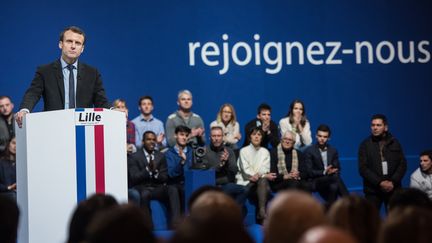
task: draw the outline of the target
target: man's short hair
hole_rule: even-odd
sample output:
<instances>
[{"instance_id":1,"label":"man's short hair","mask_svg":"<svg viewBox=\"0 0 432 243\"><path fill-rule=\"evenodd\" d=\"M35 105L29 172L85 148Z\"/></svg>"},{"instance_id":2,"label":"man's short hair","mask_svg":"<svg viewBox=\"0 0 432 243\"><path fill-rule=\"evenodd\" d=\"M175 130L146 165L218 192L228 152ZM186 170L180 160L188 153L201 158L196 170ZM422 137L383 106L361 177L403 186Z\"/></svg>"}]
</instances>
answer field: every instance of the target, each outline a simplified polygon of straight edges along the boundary
<instances>
[{"instance_id":1,"label":"man's short hair","mask_svg":"<svg viewBox=\"0 0 432 243\"><path fill-rule=\"evenodd\" d=\"M212 128L211 126L210 132L211 134L211 131L215 130L219 130L222 131L223 134L223 128L220 126L213 126Z\"/></svg>"},{"instance_id":2,"label":"man's short hair","mask_svg":"<svg viewBox=\"0 0 432 243\"><path fill-rule=\"evenodd\" d=\"M151 101L153 105L153 98L150 96L146 95L141 97L140 98L138 104L138 106L141 106L141 102L144 100L146 100L146 99Z\"/></svg>"},{"instance_id":3,"label":"man's short hair","mask_svg":"<svg viewBox=\"0 0 432 243\"><path fill-rule=\"evenodd\" d=\"M374 114L371 119L371 121L377 119L379 119L383 121L384 125L388 125L387 119L385 115L383 114Z\"/></svg>"},{"instance_id":4,"label":"man's short hair","mask_svg":"<svg viewBox=\"0 0 432 243\"><path fill-rule=\"evenodd\" d=\"M428 156L430 160L431 159L432 161L432 150L424 150L426 151L422 151L420 154L420 158L422 156Z\"/></svg>"},{"instance_id":5,"label":"man's short hair","mask_svg":"<svg viewBox=\"0 0 432 243\"><path fill-rule=\"evenodd\" d=\"M320 131L324 132L328 132L328 137L332 136L331 135L331 130L329 126L325 124L322 124L318 126L317 131L317 132Z\"/></svg>"},{"instance_id":6,"label":"man's short hair","mask_svg":"<svg viewBox=\"0 0 432 243\"><path fill-rule=\"evenodd\" d=\"M64 35L65 32L70 30L71 31L78 34L83 35L84 39L83 44L83 46L86 41L86 36L83 30L80 28L76 26L68 26L70 27L66 27L60 34L60 36L59 41L63 41Z\"/></svg>"},{"instance_id":7,"label":"man's short hair","mask_svg":"<svg viewBox=\"0 0 432 243\"><path fill-rule=\"evenodd\" d=\"M0 100L8 98L6 99L10 99L9 100L11 103L12 101L11 97L6 95L2 95L1 97L0 95Z\"/></svg>"},{"instance_id":8,"label":"man's short hair","mask_svg":"<svg viewBox=\"0 0 432 243\"><path fill-rule=\"evenodd\" d=\"M175 134L179 134L177 133L182 132L189 134L191 133L191 129L189 127L182 125L180 125L176 127L175 130Z\"/></svg>"},{"instance_id":9,"label":"man's short hair","mask_svg":"<svg viewBox=\"0 0 432 243\"><path fill-rule=\"evenodd\" d=\"M185 89L186 90L180 90L178 93L178 98L179 100L182 94L186 94L190 96L192 98L193 97L191 92L189 90Z\"/></svg>"},{"instance_id":10,"label":"man's short hair","mask_svg":"<svg viewBox=\"0 0 432 243\"><path fill-rule=\"evenodd\" d=\"M144 132L142 139L142 141L144 141L147 134L152 134L156 136L155 132L151 131L152 130L147 130L149 131Z\"/></svg>"},{"instance_id":11,"label":"man's short hair","mask_svg":"<svg viewBox=\"0 0 432 243\"><path fill-rule=\"evenodd\" d=\"M263 103L259 105L257 109L257 114L260 114L261 112L262 111L267 110L271 112L272 108L271 110L271 106L265 103Z\"/></svg>"}]
</instances>

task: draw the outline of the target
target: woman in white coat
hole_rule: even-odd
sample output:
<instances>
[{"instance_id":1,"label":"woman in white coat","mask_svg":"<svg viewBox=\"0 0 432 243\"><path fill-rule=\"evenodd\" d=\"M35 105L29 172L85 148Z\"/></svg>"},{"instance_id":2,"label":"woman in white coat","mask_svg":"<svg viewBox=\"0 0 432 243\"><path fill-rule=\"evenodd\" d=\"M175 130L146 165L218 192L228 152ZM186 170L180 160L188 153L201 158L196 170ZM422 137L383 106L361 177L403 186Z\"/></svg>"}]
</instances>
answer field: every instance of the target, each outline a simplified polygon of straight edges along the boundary
<instances>
[{"instance_id":1,"label":"woman in white coat","mask_svg":"<svg viewBox=\"0 0 432 243\"><path fill-rule=\"evenodd\" d=\"M269 181L273 181L276 177L276 173L270 173L270 154L268 150L260 145L264 132L259 126L250 131L249 137L251 142L248 146L242 148L239 153L238 164L239 171L236 176L237 184L242 185L246 187L246 192L250 195L256 194L258 201L258 213L257 218L260 220L264 219L266 214L265 207L266 209L266 203L269 197L271 191L270 190Z\"/></svg>"}]
</instances>

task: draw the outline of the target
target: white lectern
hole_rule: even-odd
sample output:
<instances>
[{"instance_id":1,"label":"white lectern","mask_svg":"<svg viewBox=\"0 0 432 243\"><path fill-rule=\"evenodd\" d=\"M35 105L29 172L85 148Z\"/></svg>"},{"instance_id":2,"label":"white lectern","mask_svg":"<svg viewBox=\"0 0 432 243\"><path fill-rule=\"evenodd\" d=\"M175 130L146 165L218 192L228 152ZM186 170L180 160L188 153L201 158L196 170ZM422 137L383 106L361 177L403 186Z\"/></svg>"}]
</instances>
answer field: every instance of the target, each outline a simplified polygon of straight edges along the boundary
<instances>
[{"instance_id":1,"label":"white lectern","mask_svg":"<svg viewBox=\"0 0 432 243\"><path fill-rule=\"evenodd\" d=\"M127 169L126 146L126 120L125 113L98 108L89 109L73 109L27 114L21 129L16 126L17 150L17 199L20 210L20 218L18 238L18 243L65 242L70 218L77 203L94 193L104 193L112 195L120 202L127 202Z\"/></svg>"}]
</instances>

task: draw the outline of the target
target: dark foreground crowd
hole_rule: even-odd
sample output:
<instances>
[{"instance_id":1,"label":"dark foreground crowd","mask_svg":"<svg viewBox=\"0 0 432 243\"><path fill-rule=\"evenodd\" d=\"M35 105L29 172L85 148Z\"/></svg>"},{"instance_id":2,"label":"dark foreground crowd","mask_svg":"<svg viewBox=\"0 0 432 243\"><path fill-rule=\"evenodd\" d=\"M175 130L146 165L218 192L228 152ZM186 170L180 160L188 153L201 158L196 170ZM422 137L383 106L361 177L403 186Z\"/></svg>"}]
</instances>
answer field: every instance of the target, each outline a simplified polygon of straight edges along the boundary
<instances>
[{"instance_id":1,"label":"dark foreground crowd","mask_svg":"<svg viewBox=\"0 0 432 243\"><path fill-rule=\"evenodd\" d=\"M306 192L294 190L289 190L278 193L268 206L268 214L262 226L265 243L328 243L332 242L359 243L392 243L405 242L428 243L432 238L430 227L432 220L431 202L425 193L417 189L411 188L397 190L389 201L389 214L382 219L375 206L364 198L356 195L345 196L339 199L327 210L316 199ZM180 224L173 230L173 234L167 237L156 237L152 231L150 215L145 211L133 204L120 204L112 197L108 195L94 195L83 201L78 205L71 219L69 227L68 243L136 243L169 242L173 243L230 242L237 243L242 242L249 243L255 242L244 225L241 207L230 197L215 187L205 187L195 193L189 202L190 210L188 214L183 217ZM15 202L5 197L0 197L0 230L1 242L10 243L16 242L19 211Z\"/></svg>"}]
</instances>

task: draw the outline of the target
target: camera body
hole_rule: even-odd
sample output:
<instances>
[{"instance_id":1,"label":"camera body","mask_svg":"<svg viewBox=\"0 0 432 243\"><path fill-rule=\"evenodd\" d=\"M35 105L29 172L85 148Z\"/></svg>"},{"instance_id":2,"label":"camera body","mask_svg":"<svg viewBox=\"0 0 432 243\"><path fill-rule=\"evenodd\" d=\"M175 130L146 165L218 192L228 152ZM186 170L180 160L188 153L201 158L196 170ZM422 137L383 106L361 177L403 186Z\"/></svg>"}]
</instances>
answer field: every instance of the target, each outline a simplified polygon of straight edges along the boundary
<instances>
[{"instance_id":1,"label":"camera body","mask_svg":"<svg viewBox=\"0 0 432 243\"><path fill-rule=\"evenodd\" d=\"M192 160L192 164L191 168L194 169L207 169L207 166L203 163L203 159L206 154L206 147L202 146L197 145L199 144L193 143L191 143L189 144L193 151L192 157L193 156Z\"/></svg>"}]
</instances>

